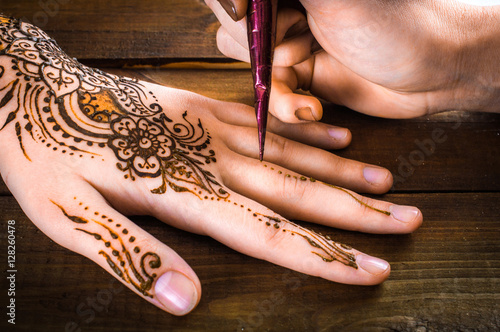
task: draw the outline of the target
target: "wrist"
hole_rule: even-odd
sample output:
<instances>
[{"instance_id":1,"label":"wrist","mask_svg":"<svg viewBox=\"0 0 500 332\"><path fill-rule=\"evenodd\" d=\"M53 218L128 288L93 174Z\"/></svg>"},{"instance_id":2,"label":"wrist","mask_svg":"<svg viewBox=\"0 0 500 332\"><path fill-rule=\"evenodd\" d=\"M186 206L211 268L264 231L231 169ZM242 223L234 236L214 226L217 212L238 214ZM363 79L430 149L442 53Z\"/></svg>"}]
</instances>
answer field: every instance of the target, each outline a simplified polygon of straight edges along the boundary
<instances>
[{"instance_id":1,"label":"wrist","mask_svg":"<svg viewBox=\"0 0 500 332\"><path fill-rule=\"evenodd\" d=\"M435 27L426 31L428 36L426 53L434 71L430 77L436 88L429 90L428 103L431 113L450 110L493 112L500 113L500 67L498 63L498 55L500 48L500 6L488 7L470 6L456 2L436 8L429 8L423 22L422 28Z\"/></svg>"},{"instance_id":2,"label":"wrist","mask_svg":"<svg viewBox=\"0 0 500 332\"><path fill-rule=\"evenodd\" d=\"M460 37L459 48L455 56L457 66L455 77L459 94L455 93L456 105L455 109L473 111L500 112L500 67L498 63L498 56L500 49L500 6L492 7L469 7L465 9L459 9L458 13L463 23L456 27L457 33Z\"/></svg>"}]
</instances>

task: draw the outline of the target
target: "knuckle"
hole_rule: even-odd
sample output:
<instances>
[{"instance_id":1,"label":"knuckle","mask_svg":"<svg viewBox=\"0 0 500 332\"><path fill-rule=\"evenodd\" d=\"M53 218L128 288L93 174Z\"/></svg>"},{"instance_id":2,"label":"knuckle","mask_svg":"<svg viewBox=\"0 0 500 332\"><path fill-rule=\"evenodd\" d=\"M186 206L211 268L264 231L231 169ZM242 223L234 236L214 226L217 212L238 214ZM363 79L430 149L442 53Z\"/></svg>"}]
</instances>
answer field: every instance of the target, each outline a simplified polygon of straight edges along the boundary
<instances>
[{"instance_id":1,"label":"knuckle","mask_svg":"<svg viewBox=\"0 0 500 332\"><path fill-rule=\"evenodd\" d=\"M292 206L296 206L300 202L306 200L315 195L315 186L305 177L297 175L285 174L282 185L281 197L280 197L282 201L285 201Z\"/></svg>"},{"instance_id":2,"label":"knuckle","mask_svg":"<svg viewBox=\"0 0 500 332\"><path fill-rule=\"evenodd\" d=\"M333 157L329 159L330 171L332 176L346 176L350 174L354 168L352 164L351 164L343 158L337 156L333 156Z\"/></svg>"},{"instance_id":3,"label":"knuckle","mask_svg":"<svg viewBox=\"0 0 500 332\"><path fill-rule=\"evenodd\" d=\"M379 227L376 225L381 225L380 223L384 221L386 216L380 212L386 210L382 205L372 199L363 196L357 195L356 198L357 201L352 203L357 205L356 209L358 210L359 220L365 220L370 221L373 227ZM361 228L361 225L358 226Z\"/></svg>"},{"instance_id":4,"label":"knuckle","mask_svg":"<svg viewBox=\"0 0 500 332\"><path fill-rule=\"evenodd\" d=\"M342 188L341 190L345 193L349 194L350 198L349 200L352 207L353 211L357 211L357 214L362 218L368 218L373 215L371 214L376 211L372 209L376 207L375 202L371 199L353 192L348 191Z\"/></svg>"},{"instance_id":5,"label":"knuckle","mask_svg":"<svg viewBox=\"0 0 500 332\"><path fill-rule=\"evenodd\" d=\"M270 224L263 230L264 234L263 238L265 242L265 245L269 247L274 249L279 248L283 246L283 242L286 238L285 233L282 228L283 227L276 228L272 222L267 222Z\"/></svg>"},{"instance_id":6,"label":"knuckle","mask_svg":"<svg viewBox=\"0 0 500 332\"><path fill-rule=\"evenodd\" d=\"M288 140L282 137L277 135L271 134L266 141L269 145L269 150L273 152L277 159L283 162L287 162L291 158L293 157L293 151L291 148Z\"/></svg>"},{"instance_id":7,"label":"knuckle","mask_svg":"<svg viewBox=\"0 0 500 332\"><path fill-rule=\"evenodd\" d=\"M280 65L284 67L291 67L295 65L302 59L298 59L296 54L290 49L286 49L285 51L282 47L280 54L278 54L278 55L280 59Z\"/></svg>"}]
</instances>

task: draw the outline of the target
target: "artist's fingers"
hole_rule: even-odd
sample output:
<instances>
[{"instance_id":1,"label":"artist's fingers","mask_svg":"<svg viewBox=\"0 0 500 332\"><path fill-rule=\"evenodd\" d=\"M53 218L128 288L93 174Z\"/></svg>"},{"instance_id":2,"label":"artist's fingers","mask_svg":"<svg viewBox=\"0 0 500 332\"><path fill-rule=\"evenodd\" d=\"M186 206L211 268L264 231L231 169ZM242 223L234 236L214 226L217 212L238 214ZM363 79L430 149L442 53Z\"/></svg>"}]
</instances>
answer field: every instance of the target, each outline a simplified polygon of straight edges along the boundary
<instances>
[{"instance_id":1,"label":"artist's fingers","mask_svg":"<svg viewBox=\"0 0 500 332\"><path fill-rule=\"evenodd\" d=\"M248 44L242 44L235 41L232 36L230 30L223 26L218 29L216 38L217 44L218 49L226 56L234 59L249 63L250 61L250 57L248 49Z\"/></svg>"},{"instance_id":2,"label":"artist's fingers","mask_svg":"<svg viewBox=\"0 0 500 332\"><path fill-rule=\"evenodd\" d=\"M270 112L282 121L290 123L297 123L303 121L317 121L321 119L323 112L322 106L318 99L310 95L294 93L298 89L308 90L311 84L312 77L314 70L314 57L292 67L281 67L275 64L273 67L273 74L270 104ZM217 33L217 41L219 49L227 56L242 61L249 62L249 54L247 49L239 44L235 43L231 38L228 31L222 26ZM282 54L284 59L288 56L282 52L276 52L278 57ZM293 56L288 60L282 60L285 62L294 61Z\"/></svg>"},{"instance_id":3,"label":"artist's fingers","mask_svg":"<svg viewBox=\"0 0 500 332\"><path fill-rule=\"evenodd\" d=\"M248 5L248 0L205 0L206 4L212 9L219 19L219 21L222 16L226 16L234 21L238 21L245 17Z\"/></svg>"},{"instance_id":4,"label":"artist's fingers","mask_svg":"<svg viewBox=\"0 0 500 332\"><path fill-rule=\"evenodd\" d=\"M302 62L310 58L315 50L317 50L317 44L309 29L299 35L289 37L290 39L282 40L280 43L275 49L273 61L273 65L276 66L288 67ZM246 62L250 62L248 47L247 41L236 38L233 36L237 33L230 28L232 27L221 26L217 33L217 46L222 53L228 57ZM300 25L301 21L295 24ZM293 25L290 29L294 29ZM242 29L235 29L238 31Z\"/></svg>"},{"instance_id":5,"label":"artist's fingers","mask_svg":"<svg viewBox=\"0 0 500 332\"><path fill-rule=\"evenodd\" d=\"M323 52L316 54L317 48L315 43L309 44L309 34L305 32L303 36L284 42L276 48L273 70L273 83L271 91L270 112L283 121L292 123L307 120L311 121L320 119L323 111L320 103L315 97L294 93L299 89L310 91L315 95L329 101L369 115L391 118L412 118L436 111L429 108L429 100L435 99L437 94L425 91L418 93L401 93L372 82L355 73L327 53ZM219 31L217 37L218 48L227 56L243 61L249 62L249 56L247 45L235 43L233 38L234 32L229 32L223 26Z\"/></svg>"},{"instance_id":6,"label":"artist's fingers","mask_svg":"<svg viewBox=\"0 0 500 332\"><path fill-rule=\"evenodd\" d=\"M278 12L278 16L276 38L276 45L273 62L273 65L283 67L289 67L300 63L307 60L316 52L321 49L310 30L307 20L304 14L296 9L288 8L283 8Z\"/></svg>"},{"instance_id":7,"label":"artist's fingers","mask_svg":"<svg viewBox=\"0 0 500 332\"><path fill-rule=\"evenodd\" d=\"M314 59L310 59L293 67L284 67L274 66L271 92L270 107L270 112L282 121L289 123L299 123L305 121L318 121L322 118L323 112L322 105L318 99L310 95L294 93L299 88L308 90L314 68ZM249 61L248 51L240 45L233 42L226 36L228 33L222 26L218 32L217 38L219 49L227 56L243 61Z\"/></svg>"},{"instance_id":8,"label":"artist's fingers","mask_svg":"<svg viewBox=\"0 0 500 332\"><path fill-rule=\"evenodd\" d=\"M322 118L323 110L321 103L318 99L310 95L294 93L298 88L307 86L307 82L298 82L302 77L296 76L294 68L274 67L271 93L270 108L270 112L282 121L290 123L296 123L304 121L318 121ZM309 66L310 61L299 66Z\"/></svg>"},{"instance_id":9,"label":"artist's fingers","mask_svg":"<svg viewBox=\"0 0 500 332\"><path fill-rule=\"evenodd\" d=\"M294 9L288 8L284 8L279 11L278 16L276 36L276 47L274 53L273 64L276 66L288 67L303 62L309 58L321 48L316 41L309 28L306 17L300 12ZM249 62L248 38L246 36L246 29L244 20L239 22L224 21L217 34L217 42L219 50L227 56L243 61Z\"/></svg>"},{"instance_id":10,"label":"artist's fingers","mask_svg":"<svg viewBox=\"0 0 500 332\"><path fill-rule=\"evenodd\" d=\"M304 61L310 57L317 50L318 45L309 29L305 15L299 11L291 8L283 8L278 11L276 34L276 45L273 61L275 65L284 67L291 66ZM246 32L246 21L244 20L237 22L227 19L227 15L221 14L222 10L217 2L207 1L209 5L213 9L222 25L217 34L217 41L219 50L227 56L244 61L249 62L248 39Z\"/></svg>"},{"instance_id":11,"label":"artist's fingers","mask_svg":"<svg viewBox=\"0 0 500 332\"><path fill-rule=\"evenodd\" d=\"M392 185L392 175L387 169L339 157L326 151L295 142L269 132L266 139L264 158L265 160L302 174L360 192L374 193L381 194L390 189ZM254 129L248 128L242 128L237 135L224 136L224 140L230 149L242 155L252 158L258 158L258 145L257 136Z\"/></svg>"},{"instance_id":12,"label":"artist's fingers","mask_svg":"<svg viewBox=\"0 0 500 332\"><path fill-rule=\"evenodd\" d=\"M367 198L337 186L330 185L299 174L280 166L265 162L264 164L255 159L241 156L231 162L237 165L243 164L247 167L232 167L229 172L223 174L224 183L231 189L264 204L287 218L305 220L330 226L351 230L375 233L409 233L419 227L422 221L422 214L417 208L397 205L382 201Z\"/></svg>"},{"instance_id":13,"label":"artist's fingers","mask_svg":"<svg viewBox=\"0 0 500 332\"><path fill-rule=\"evenodd\" d=\"M34 190L25 182L11 186L22 192L16 195L23 210L39 229L57 243L94 261L138 295L160 308L175 315L184 315L191 311L199 302L201 294L201 285L196 275L184 260L171 249L153 237L112 208L94 188L79 178L68 178L48 181L47 186Z\"/></svg>"},{"instance_id":14,"label":"artist's fingers","mask_svg":"<svg viewBox=\"0 0 500 332\"><path fill-rule=\"evenodd\" d=\"M307 31L298 36L297 36L292 39L284 41L275 48L274 58L273 65L277 66L286 67L292 66L302 62L310 58L313 54L313 48L316 42L315 39L310 31Z\"/></svg>"}]
</instances>

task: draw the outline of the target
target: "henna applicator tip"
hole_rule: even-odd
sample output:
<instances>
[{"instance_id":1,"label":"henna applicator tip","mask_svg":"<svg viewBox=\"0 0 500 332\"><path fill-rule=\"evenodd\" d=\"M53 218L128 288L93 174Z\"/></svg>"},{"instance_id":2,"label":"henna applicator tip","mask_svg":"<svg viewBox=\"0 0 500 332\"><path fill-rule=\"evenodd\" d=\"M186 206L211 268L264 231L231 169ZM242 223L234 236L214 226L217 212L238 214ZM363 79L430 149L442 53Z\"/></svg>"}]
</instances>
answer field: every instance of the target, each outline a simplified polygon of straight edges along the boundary
<instances>
[{"instance_id":1,"label":"henna applicator tip","mask_svg":"<svg viewBox=\"0 0 500 332\"><path fill-rule=\"evenodd\" d=\"M273 8L271 0L250 0L247 12L247 25L249 46L255 97L255 109L258 129L259 149L259 160L263 161L268 112L271 88L272 68L272 63L275 45L276 29L276 15L277 11Z\"/></svg>"}]
</instances>

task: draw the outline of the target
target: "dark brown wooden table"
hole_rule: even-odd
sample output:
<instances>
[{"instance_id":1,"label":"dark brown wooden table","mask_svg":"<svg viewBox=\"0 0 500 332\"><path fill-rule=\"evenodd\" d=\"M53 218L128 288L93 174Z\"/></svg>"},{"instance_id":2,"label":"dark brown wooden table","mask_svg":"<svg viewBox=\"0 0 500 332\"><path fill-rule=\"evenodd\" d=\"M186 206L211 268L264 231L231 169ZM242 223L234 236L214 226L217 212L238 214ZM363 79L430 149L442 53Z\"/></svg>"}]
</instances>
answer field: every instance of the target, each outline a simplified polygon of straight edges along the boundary
<instances>
[{"instance_id":1,"label":"dark brown wooden table","mask_svg":"<svg viewBox=\"0 0 500 332\"><path fill-rule=\"evenodd\" d=\"M423 211L424 225L412 235L372 235L308 225L323 233L335 235L336 239L391 262L393 273L384 284L372 287L342 285L304 275L240 254L209 238L180 231L149 217L133 217L136 223L177 251L193 268L202 281L203 293L199 306L187 317L174 317L149 304L125 288L113 283L114 278L89 260L60 247L40 232L24 214L4 184L0 183L0 253L2 306L1 331L101 331L463 331L499 331L500 324L500 114L452 112L410 120L391 120L372 118L325 102L325 122L349 127L354 135L352 145L336 153L345 157L385 166L393 172L395 179L393 190L381 198L395 203L416 205ZM252 104L253 95L248 66L232 63L218 52L214 43L218 22L202 1L192 0L95 1L89 0L1 0L0 12L22 17L43 27L70 55L78 58L84 63L117 73L189 90L218 99ZM7 324L7 220L16 220L16 326ZM427 150L419 142L429 143L436 137L433 150Z\"/></svg>"}]
</instances>

